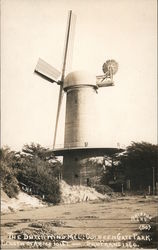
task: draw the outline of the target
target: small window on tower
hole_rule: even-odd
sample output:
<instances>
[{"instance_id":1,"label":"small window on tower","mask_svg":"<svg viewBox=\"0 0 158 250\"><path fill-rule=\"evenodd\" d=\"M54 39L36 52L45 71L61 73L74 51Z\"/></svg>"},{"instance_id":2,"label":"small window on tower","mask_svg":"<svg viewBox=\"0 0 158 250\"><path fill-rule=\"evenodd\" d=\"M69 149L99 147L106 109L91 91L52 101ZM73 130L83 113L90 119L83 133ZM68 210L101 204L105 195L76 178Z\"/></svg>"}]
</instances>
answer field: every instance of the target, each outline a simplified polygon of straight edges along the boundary
<instances>
[{"instance_id":1,"label":"small window on tower","mask_svg":"<svg viewBox=\"0 0 158 250\"><path fill-rule=\"evenodd\" d=\"M78 161L78 159L79 158L75 157L75 161Z\"/></svg>"},{"instance_id":2,"label":"small window on tower","mask_svg":"<svg viewBox=\"0 0 158 250\"><path fill-rule=\"evenodd\" d=\"M85 147L89 146L88 145L88 142L85 142Z\"/></svg>"},{"instance_id":3,"label":"small window on tower","mask_svg":"<svg viewBox=\"0 0 158 250\"><path fill-rule=\"evenodd\" d=\"M75 174L74 177L77 178L79 177L78 174Z\"/></svg>"}]
</instances>

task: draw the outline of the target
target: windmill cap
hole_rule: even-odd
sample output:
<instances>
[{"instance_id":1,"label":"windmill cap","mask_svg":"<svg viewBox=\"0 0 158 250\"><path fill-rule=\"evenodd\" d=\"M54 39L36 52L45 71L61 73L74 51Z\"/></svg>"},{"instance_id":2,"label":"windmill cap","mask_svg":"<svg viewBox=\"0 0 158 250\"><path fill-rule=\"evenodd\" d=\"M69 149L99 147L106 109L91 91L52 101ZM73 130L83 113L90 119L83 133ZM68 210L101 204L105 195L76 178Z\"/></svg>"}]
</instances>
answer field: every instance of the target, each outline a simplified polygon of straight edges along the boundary
<instances>
[{"instance_id":1,"label":"windmill cap","mask_svg":"<svg viewBox=\"0 0 158 250\"><path fill-rule=\"evenodd\" d=\"M95 76L92 74L86 71L76 71L69 73L66 77L64 81L64 87L63 85L64 90L65 90L72 87L83 85L92 86L96 88L97 88L96 81L96 76Z\"/></svg>"}]
</instances>

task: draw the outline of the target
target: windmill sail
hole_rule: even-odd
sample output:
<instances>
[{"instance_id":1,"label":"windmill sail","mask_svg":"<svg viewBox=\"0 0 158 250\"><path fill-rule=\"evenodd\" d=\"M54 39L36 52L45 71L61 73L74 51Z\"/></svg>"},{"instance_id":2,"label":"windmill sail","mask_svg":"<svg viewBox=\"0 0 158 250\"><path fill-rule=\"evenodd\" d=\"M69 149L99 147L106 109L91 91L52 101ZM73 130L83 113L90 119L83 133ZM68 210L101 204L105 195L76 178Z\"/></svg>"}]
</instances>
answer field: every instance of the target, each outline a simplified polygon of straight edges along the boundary
<instances>
[{"instance_id":1,"label":"windmill sail","mask_svg":"<svg viewBox=\"0 0 158 250\"><path fill-rule=\"evenodd\" d=\"M63 86L61 84L60 87L58 100L58 104L56 118L55 129L54 134L53 149L55 148L56 139L58 124L59 118L61 106L64 92L63 90Z\"/></svg>"},{"instance_id":2,"label":"windmill sail","mask_svg":"<svg viewBox=\"0 0 158 250\"><path fill-rule=\"evenodd\" d=\"M64 80L65 74L66 71L70 71L71 66L72 62L73 51L74 41L75 30L76 20L76 15L72 13L72 10L70 10L68 14L68 18L66 34L65 41L64 51L63 60L61 81Z\"/></svg>"},{"instance_id":3,"label":"windmill sail","mask_svg":"<svg viewBox=\"0 0 158 250\"><path fill-rule=\"evenodd\" d=\"M53 148L55 147L55 146L57 131L58 124L60 112L62 101L64 90L63 92L63 87L65 75L66 72L70 67L72 57L72 53L74 38L74 31L76 19L76 16L73 14L71 9L68 14L68 21L67 26L65 43L64 50L63 62L62 69L61 73L56 69L40 58L39 59L35 69L35 73L36 73L45 79L51 82L55 82L60 85L60 86L57 111L55 129L54 133L54 137Z\"/></svg>"},{"instance_id":4,"label":"windmill sail","mask_svg":"<svg viewBox=\"0 0 158 250\"><path fill-rule=\"evenodd\" d=\"M54 133L54 137L53 148L55 148L56 139L57 133L58 124L60 112L63 96L64 90L63 92L63 88L65 73L68 68L67 66L71 67L70 66L70 60L72 57L72 52L74 37L74 31L76 19L76 17L73 13L72 15L72 10L70 10L68 14L68 20L66 34L65 44L64 51L64 55L62 68L61 79L61 83L60 87L58 103L56 119L55 129Z\"/></svg>"},{"instance_id":5,"label":"windmill sail","mask_svg":"<svg viewBox=\"0 0 158 250\"><path fill-rule=\"evenodd\" d=\"M61 76L61 72L60 72L56 69L43 60L44 59L39 58L38 62L35 69L35 73L39 74L42 77L51 82L57 82L57 79L58 81L60 74Z\"/></svg>"}]
</instances>

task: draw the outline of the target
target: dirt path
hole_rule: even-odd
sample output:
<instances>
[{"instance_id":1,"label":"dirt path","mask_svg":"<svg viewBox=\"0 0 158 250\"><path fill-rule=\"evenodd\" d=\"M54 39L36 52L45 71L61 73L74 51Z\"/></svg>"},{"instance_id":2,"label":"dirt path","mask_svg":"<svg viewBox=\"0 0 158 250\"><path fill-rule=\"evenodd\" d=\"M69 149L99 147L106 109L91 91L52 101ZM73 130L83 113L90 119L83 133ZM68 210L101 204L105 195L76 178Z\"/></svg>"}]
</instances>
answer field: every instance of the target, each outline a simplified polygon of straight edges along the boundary
<instances>
[{"instance_id":1,"label":"dirt path","mask_svg":"<svg viewBox=\"0 0 158 250\"><path fill-rule=\"evenodd\" d=\"M108 202L92 202L54 206L27 211L21 211L2 216L2 234L3 248L12 247L15 249L20 248L24 245L25 249L36 242L37 245L32 245L35 248L45 247L46 248L69 248L86 247L90 248L95 247L108 249L121 246L121 247L130 248L130 243L134 249L137 246L133 243L137 238L136 234L141 234L142 232L139 228L140 224L134 216L139 215L154 217L157 215L157 199L152 197L148 198L138 197L123 197L121 198L113 199ZM65 234L67 238L58 239ZM149 237L143 241L148 244ZM32 236L32 241L27 239ZM11 239L16 236L16 239ZM133 236L136 239L133 241ZM37 235L39 236L37 240Z\"/></svg>"}]
</instances>

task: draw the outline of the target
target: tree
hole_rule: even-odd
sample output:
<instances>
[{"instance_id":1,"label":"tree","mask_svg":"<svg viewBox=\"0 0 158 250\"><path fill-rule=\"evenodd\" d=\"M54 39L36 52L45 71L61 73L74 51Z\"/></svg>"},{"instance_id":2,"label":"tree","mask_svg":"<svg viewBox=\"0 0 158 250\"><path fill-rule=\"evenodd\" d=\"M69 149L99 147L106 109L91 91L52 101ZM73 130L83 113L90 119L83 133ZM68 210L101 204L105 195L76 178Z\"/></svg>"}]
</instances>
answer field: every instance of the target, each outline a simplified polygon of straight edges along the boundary
<instances>
[{"instance_id":1,"label":"tree","mask_svg":"<svg viewBox=\"0 0 158 250\"><path fill-rule=\"evenodd\" d=\"M122 155L120 157L120 166L124 168L125 172L125 177L126 179L130 179L131 183L131 188L134 190L142 189L146 189L149 185L152 186L153 182L153 167L155 171L155 180L157 179L157 175L158 151L158 146L146 142L136 143L138 142L134 142L129 146L127 147L126 152Z\"/></svg>"},{"instance_id":2,"label":"tree","mask_svg":"<svg viewBox=\"0 0 158 250\"><path fill-rule=\"evenodd\" d=\"M22 150L22 152L23 152L28 155L32 156L37 157L40 159L45 161L56 160L57 163L57 159L55 157L53 151L48 148L43 147L39 144L31 143L30 145L26 144L24 146Z\"/></svg>"},{"instance_id":3,"label":"tree","mask_svg":"<svg viewBox=\"0 0 158 250\"><path fill-rule=\"evenodd\" d=\"M9 147L5 147L0 149L0 153L1 169L1 181L3 189L10 198L15 197L16 197L19 191L18 181L17 180L16 176L16 172L14 169L15 164L16 166L17 160L17 154L15 151L11 151Z\"/></svg>"},{"instance_id":4,"label":"tree","mask_svg":"<svg viewBox=\"0 0 158 250\"><path fill-rule=\"evenodd\" d=\"M110 186L114 190L119 192L120 190L121 192L121 187L125 180L124 169L122 169L121 165L120 167L120 163L119 159L120 153L116 153L110 156L105 155L104 158L104 166L103 164L104 170L101 177L101 184Z\"/></svg>"},{"instance_id":5,"label":"tree","mask_svg":"<svg viewBox=\"0 0 158 250\"><path fill-rule=\"evenodd\" d=\"M56 158L51 150L43 147L38 144L31 143L33 144L23 146L22 152L18 152L12 151L7 147L0 150L1 169L1 180L3 189L9 197L16 197L19 191L19 184L24 185L31 189L33 194L37 194L42 197L44 197L45 201L51 202L55 204L60 201L60 192L59 181L58 181L61 170L61 164Z\"/></svg>"},{"instance_id":6,"label":"tree","mask_svg":"<svg viewBox=\"0 0 158 250\"><path fill-rule=\"evenodd\" d=\"M21 155L21 164L18 168L18 173L17 178L19 182L23 183L29 187L30 189L31 187L32 192L45 197L44 199L55 204L59 202L60 200L60 192L59 181L58 181L61 169L61 164L56 158L51 150L43 147L38 144L33 143L29 145L24 145Z\"/></svg>"}]
</instances>

